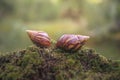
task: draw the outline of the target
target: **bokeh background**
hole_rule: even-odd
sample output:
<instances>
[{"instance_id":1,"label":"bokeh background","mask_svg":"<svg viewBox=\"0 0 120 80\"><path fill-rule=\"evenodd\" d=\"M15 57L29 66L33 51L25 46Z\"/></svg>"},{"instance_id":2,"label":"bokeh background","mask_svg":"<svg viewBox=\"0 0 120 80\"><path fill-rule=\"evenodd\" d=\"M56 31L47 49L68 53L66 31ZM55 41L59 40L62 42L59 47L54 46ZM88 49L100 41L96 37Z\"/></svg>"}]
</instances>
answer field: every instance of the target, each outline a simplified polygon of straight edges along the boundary
<instances>
[{"instance_id":1,"label":"bokeh background","mask_svg":"<svg viewBox=\"0 0 120 80\"><path fill-rule=\"evenodd\" d=\"M44 31L46 31L52 39L56 40L62 35L66 33L88 35L91 37L87 43L86 46L91 48L96 49L97 52L103 55L108 58L116 60L120 59L120 0L0 0L0 52L16 51L27 47L28 46L32 45L32 44L25 31L25 30L30 29Z\"/></svg>"}]
</instances>

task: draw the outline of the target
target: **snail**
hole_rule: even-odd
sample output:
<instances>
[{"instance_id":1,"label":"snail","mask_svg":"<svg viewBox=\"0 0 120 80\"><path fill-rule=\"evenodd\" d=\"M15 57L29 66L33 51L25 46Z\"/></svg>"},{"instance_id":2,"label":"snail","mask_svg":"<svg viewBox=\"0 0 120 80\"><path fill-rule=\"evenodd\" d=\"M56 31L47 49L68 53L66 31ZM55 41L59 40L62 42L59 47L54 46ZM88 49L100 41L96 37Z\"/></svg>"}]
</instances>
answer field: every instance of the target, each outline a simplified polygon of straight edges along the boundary
<instances>
[{"instance_id":1,"label":"snail","mask_svg":"<svg viewBox=\"0 0 120 80\"><path fill-rule=\"evenodd\" d=\"M57 41L56 46L56 47L66 51L72 51L70 52L77 51L85 44L85 43L90 37L89 36L77 35L70 34L66 34L62 36L61 36L59 40Z\"/></svg>"},{"instance_id":2,"label":"snail","mask_svg":"<svg viewBox=\"0 0 120 80\"><path fill-rule=\"evenodd\" d=\"M28 34L32 42L37 46L41 48L46 48L50 46L51 44L50 38L49 37L47 33L43 31L38 31L30 30L26 30L26 31Z\"/></svg>"}]
</instances>

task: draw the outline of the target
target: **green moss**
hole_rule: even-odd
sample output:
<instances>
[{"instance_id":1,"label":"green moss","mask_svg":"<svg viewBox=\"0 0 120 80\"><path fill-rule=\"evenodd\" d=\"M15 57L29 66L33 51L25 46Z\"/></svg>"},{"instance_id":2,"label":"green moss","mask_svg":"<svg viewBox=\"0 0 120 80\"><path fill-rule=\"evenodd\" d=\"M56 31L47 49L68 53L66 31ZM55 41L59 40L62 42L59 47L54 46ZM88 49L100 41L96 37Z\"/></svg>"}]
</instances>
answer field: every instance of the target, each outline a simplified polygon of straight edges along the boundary
<instances>
[{"instance_id":1,"label":"green moss","mask_svg":"<svg viewBox=\"0 0 120 80\"><path fill-rule=\"evenodd\" d=\"M69 53L65 52L58 49L52 48L45 49L34 47L29 47L23 50L10 53L3 55L1 53L0 60L0 80L118 80L120 79L119 74L120 76L120 65L119 61L113 61L106 58L98 54L93 50L84 48L78 51L79 52Z\"/></svg>"}]
</instances>

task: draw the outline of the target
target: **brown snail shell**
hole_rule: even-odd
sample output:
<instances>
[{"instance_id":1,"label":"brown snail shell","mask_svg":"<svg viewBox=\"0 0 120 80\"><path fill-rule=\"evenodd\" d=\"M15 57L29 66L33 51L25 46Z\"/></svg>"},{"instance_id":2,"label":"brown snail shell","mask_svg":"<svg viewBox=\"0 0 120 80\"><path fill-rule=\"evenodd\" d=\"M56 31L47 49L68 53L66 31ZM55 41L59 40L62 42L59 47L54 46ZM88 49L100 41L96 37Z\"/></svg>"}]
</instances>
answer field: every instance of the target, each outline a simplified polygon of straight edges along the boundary
<instances>
[{"instance_id":1,"label":"brown snail shell","mask_svg":"<svg viewBox=\"0 0 120 80\"><path fill-rule=\"evenodd\" d=\"M37 46L42 48L46 48L50 46L51 44L50 38L49 37L47 33L42 31L38 31L30 30L26 30L26 31L28 34L32 42Z\"/></svg>"},{"instance_id":2,"label":"brown snail shell","mask_svg":"<svg viewBox=\"0 0 120 80\"><path fill-rule=\"evenodd\" d=\"M77 35L70 34L66 34L62 36L61 36L59 40L57 42L56 47L62 49L66 51L76 51L80 49L85 43L89 38L89 36Z\"/></svg>"}]
</instances>

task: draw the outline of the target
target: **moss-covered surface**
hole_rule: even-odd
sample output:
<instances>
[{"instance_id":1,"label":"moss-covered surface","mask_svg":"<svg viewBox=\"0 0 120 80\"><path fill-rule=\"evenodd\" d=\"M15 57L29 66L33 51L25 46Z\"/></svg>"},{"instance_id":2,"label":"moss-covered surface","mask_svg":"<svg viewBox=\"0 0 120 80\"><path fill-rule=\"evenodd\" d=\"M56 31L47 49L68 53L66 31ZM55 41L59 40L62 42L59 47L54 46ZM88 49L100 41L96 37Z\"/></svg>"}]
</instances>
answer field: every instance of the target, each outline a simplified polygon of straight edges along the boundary
<instances>
[{"instance_id":1,"label":"moss-covered surface","mask_svg":"<svg viewBox=\"0 0 120 80\"><path fill-rule=\"evenodd\" d=\"M73 53L67 53L58 49L53 48L45 49L34 47L28 47L27 49L10 53L4 55L3 53L0 57L0 80L120 80L120 63L107 59L104 57L96 53L94 50L90 49L85 49L87 48L82 49L77 52Z\"/></svg>"}]
</instances>

